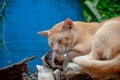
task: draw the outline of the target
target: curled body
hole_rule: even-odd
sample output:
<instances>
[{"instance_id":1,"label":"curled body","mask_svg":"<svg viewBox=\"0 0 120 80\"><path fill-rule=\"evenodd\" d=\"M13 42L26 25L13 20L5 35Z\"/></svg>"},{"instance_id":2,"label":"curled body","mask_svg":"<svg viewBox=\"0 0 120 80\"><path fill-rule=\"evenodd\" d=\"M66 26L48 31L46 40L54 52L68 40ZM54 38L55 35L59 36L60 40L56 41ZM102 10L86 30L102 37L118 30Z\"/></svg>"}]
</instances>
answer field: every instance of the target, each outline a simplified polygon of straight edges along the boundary
<instances>
[{"instance_id":1,"label":"curled body","mask_svg":"<svg viewBox=\"0 0 120 80\"><path fill-rule=\"evenodd\" d=\"M109 21L120 20L120 17L116 17L99 23L95 22L90 22L90 23L78 21L73 21L70 19L66 19L65 21L58 23L55 25L49 30L41 31L37 33L44 36L46 36L48 38L48 42L52 50L55 50L59 55L56 56L56 60L57 59L60 61L64 59L63 54L67 53L68 55L67 59L69 60L67 61L72 61L72 60L74 57L88 54L91 50L91 46L93 39L93 38L95 34L101 26L105 23ZM61 57L63 58L60 58Z\"/></svg>"},{"instance_id":2,"label":"curled body","mask_svg":"<svg viewBox=\"0 0 120 80\"><path fill-rule=\"evenodd\" d=\"M73 62L78 64L85 72L92 76L93 79L98 80L105 80L109 79L118 80L120 79L120 73L119 75L120 71L120 21L118 20L114 20L116 21L110 21L106 23L103 25L102 26L96 33L93 40L92 45L91 51L88 55L82 56L77 57L73 59Z\"/></svg>"}]
</instances>

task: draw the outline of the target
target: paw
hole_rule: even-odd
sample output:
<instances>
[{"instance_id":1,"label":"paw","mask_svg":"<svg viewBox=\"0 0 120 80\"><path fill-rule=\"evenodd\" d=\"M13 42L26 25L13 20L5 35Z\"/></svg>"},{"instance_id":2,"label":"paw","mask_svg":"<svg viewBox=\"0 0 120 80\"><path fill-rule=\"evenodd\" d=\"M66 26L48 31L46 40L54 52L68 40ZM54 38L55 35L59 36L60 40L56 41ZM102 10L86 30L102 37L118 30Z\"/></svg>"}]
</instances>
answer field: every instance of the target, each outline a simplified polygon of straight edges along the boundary
<instances>
[{"instance_id":1,"label":"paw","mask_svg":"<svg viewBox=\"0 0 120 80\"><path fill-rule=\"evenodd\" d=\"M76 76L74 75L80 74L81 70L81 68L79 67L80 66L74 63L69 63L65 69L66 70L64 70L66 75L68 79L70 79L74 77Z\"/></svg>"},{"instance_id":2,"label":"paw","mask_svg":"<svg viewBox=\"0 0 120 80\"><path fill-rule=\"evenodd\" d=\"M84 62L84 60L81 56L79 57L75 57L73 60L74 63L79 64Z\"/></svg>"},{"instance_id":3,"label":"paw","mask_svg":"<svg viewBox=\"0 0 120 80\"><path fill-rule=\"evenodd\" d=\"M79 57L75 57L74 59L73 57L73 62L78 64L80 59Z\"/></svg>"},{"instance_id":4,"label":"paw","mask_svg":"<svg viewBox=\"0 0 120 80\"><path fill-rule=\"evenodd\" d=\"M82 56L76 57L73 59L73 62L79 65L80 66L84 65L88 63L89 63L89 58L86 54L86 56Z\"/></svg>"},{"instance_id":5,"label":"paw","mask_svg":"<svg viewBox=\"0 0 120 80\"><path fill-rule=\"evenodd\" d=\"M66 66L65 71L70 70L74 70L76 72L80 72L81 69L80 66L74 63L68 63L67 68Z\"/></svg>"}]
</instances>

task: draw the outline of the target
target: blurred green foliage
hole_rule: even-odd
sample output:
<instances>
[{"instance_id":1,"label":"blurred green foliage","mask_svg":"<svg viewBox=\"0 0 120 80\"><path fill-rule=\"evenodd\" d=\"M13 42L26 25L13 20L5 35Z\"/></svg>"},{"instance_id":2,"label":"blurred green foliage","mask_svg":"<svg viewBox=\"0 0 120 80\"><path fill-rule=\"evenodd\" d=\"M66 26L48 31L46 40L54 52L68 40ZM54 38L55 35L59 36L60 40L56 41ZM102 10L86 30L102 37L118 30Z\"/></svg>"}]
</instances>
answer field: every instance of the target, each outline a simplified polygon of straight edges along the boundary
<instances>
[{"instance_id":1,"label":"blurred green foliage","mask_svg":"<svg viewBox=\"0 0 120 80\"><path fill-rule=\"evenodd\" d=\"M97 21L97 22L105 20L113 17L120 16L120 1L118 0L80 0L80 1L84 8L84 13L85 21L89 22L93 21Z\"/></svg>"},{"instance_id":2,"label":"blurred green foliage","mask_svg":"<svg viewBox=\"0 0 120 80\"><path fill-rule=\"evenodd\" d=\"M0 50L2 50L2 53L8 53L8 50L5 44L4 36L5 22L6 17L5 12L6 10L7 0L1 0L0 3Z\"/></svg>"},{"instance_id":3,"label":"blurred green foliage","mask_svg":"<svg viewBox=\"0 0 120 80\"><path fill-rule=\"evenodd\" d=\"M7 1L8 0L1 0L0 5L0 22L3 26L4 24L4 18L6 18L5 12Z\"/></svg>"}]
</instances>

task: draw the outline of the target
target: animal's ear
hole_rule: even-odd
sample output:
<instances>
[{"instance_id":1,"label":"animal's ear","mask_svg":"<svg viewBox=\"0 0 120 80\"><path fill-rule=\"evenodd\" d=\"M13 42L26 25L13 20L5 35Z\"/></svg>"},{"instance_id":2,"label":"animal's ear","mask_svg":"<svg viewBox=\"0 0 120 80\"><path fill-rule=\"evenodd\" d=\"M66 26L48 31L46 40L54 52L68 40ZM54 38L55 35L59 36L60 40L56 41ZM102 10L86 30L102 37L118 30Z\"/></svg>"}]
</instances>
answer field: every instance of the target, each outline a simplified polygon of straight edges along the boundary
<instances>
[{"instance_id":1,"label":"animal's ear","mask_svg":"<svg viewBox=\"0 0 120 80\"><path fill-rule=\"evenodd\" d=\"M36 33L46 37L49 37L50 33L50 30L45 30L47 31L41 31Z\"/></svg>"},{"instance_id":2,"label":"animal's ear","mask_svg":"<svg viewBox=\"0 0 120 80\"><path fill-rule=\"evenodd\" d=\"M69 19L69 18L65 20L63 24L63 29L72 29L74 25L74 24L71 19Z\"/></svg>"}]
</instances>

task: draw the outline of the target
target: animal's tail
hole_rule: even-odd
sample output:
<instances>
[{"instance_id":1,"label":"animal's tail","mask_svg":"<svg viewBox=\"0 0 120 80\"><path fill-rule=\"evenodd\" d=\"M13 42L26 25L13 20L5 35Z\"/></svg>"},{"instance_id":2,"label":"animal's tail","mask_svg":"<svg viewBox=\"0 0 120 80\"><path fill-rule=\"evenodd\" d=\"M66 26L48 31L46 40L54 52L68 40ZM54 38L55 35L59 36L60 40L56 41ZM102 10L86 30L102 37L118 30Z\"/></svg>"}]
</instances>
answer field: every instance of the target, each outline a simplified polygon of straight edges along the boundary
<instances>
[{"instance_id":1,"label":"animal's tail","mask_svg":"<svg viewBox=\"0 0 120 80\"><path fill-rule=\"evenodd\" d=\"M117 57L111 60L106 60L102 61L98 60L81 60L78 56L78 60L77 58L73 60L75 61L74 62L78 64L78 66L79 64L81 68L82 67L85 71L96 74L110 74L119 73L120 71L120 56Z\"/></svg>"}]
</instances>

